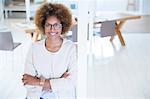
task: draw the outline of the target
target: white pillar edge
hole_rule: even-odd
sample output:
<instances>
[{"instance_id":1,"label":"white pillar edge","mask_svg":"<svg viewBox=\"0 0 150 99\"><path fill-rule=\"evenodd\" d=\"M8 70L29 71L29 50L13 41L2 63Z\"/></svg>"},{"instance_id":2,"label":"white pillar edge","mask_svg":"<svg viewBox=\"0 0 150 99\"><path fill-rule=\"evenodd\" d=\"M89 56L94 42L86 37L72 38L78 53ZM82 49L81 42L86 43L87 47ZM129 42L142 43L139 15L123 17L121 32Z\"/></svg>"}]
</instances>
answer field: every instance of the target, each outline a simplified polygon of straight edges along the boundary
<instances>
[{"instance_id":1,"label":"white pillar edge","mask_svg":"<svg viewBox=\"0 0 150 99\"><path fill-rule=\"evenodd\" d=\"M2 0L0 0L0 21L3 22L4 20L4 13L3 15L4 7L4 1Z\"/></svg>"},{"instance_id":2,"label":"white pillar edge","mask_svg":"<svg viewBox=\"0 0 150 99\"><path fill-rule=\"evenodd\" d=\"M88 26L87 28L88 24L88 0L87 1L85 0L79 0L78 3L78 69L77 84L77 99L87 99L87 34Z\"/></svg>"},{"instance_id":3,"label":"white pillar edge","mask_svg":"<svg viewBox=\"0 0 150 99\"><path fill-rule=\"evenodd\" d=\"M30 0L25 0L26 12L26 22L30 22Z\"/></svg>"}]
</instances>

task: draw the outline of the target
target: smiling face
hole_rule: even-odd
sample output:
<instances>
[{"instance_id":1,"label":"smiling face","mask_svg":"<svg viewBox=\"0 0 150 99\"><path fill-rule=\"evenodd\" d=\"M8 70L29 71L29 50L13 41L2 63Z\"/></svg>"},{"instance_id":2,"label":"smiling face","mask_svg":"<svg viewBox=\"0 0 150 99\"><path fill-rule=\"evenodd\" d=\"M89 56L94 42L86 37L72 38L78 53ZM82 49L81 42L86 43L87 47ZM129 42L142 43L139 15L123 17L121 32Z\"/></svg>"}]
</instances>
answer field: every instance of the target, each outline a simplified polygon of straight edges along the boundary
<instances>
[{"instance_id":1,"label":"smiling face","mask_svg":"<svg viewBox=\"0 0 150 99\"><path fill-rule=\"evenodd\" d=\"M45 27L45 34L47 37L52 39L61 38L62 26L61 22L56 18L58 17L53 16L49 16L45 22L44 29Z\"/></svg>"}]
</instances>

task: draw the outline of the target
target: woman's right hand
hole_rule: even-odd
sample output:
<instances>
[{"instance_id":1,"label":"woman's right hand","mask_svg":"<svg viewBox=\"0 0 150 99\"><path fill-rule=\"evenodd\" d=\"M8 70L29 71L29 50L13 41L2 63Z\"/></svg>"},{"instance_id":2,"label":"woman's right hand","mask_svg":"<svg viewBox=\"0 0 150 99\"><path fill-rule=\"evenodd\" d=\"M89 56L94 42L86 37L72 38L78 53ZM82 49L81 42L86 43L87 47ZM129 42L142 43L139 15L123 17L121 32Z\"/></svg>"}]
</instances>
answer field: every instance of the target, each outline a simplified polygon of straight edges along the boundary
<instances>
[{"instance_id":1,"label":"woman's right hand","mask_svg":"<svg viewBox=\"0 0 150 99\"><path fill-rule=\"evenodd\" d=\"M40 79L34 76L28 75L29 74L24 74L22 80L22 81L24 84L25 85L35 85L33 86L38 85L39 85Z\"/></svg>"}]
</instances>

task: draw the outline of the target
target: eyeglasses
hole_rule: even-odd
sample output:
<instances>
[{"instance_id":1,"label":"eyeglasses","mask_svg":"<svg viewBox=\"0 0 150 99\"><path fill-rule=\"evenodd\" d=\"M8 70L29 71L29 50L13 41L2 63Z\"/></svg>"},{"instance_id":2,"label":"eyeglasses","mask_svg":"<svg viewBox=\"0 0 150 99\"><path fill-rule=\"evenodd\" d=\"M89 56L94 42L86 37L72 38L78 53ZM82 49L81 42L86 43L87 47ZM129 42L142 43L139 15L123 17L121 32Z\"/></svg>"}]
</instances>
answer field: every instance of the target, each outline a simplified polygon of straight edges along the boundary
<instances>
[{"instance_id":1,"label":"eyeglasses","mask_svg":"<svg viewBox=\"0 0 150 99\"><path fill-rule=\"evenodd\" d=\"M55 30L59 30L58 29L62 28L62 24L58 23L52 24L54 25L46 23L45 26L46 29L50 29L51 30L53 26L54 31Z\"/></svg>"}]
</instances>

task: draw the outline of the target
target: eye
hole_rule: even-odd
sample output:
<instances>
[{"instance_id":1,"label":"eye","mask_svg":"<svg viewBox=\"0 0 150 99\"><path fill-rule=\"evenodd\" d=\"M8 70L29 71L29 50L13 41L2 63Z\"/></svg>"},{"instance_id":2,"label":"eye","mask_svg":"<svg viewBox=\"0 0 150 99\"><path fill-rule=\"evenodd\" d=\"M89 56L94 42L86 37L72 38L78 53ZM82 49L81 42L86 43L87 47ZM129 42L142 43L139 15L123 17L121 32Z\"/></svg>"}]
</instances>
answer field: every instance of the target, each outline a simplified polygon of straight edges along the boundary
<instances>
[{"instance_id":1,"label":"eye","mask_svg":"<svg viewBox=\"0 0 150 99\"><path fill-rule=\"evenodd\" d=\"M57 28L60 28L62 25L58 23L55 23L53 26Z\"/></svg>"},{"instance_id":2,"label":"eye","mask_svg":"<svg viewBox=\"0 0 150 99\"><path fill-rule=\"evenodd\" d=\"M58 29L62 27L63 26L59 23L57 23L53 25L55 28L56 29Z\"/></svg>"},{"instance_id":3,"label":"eye","mask_svg":"<svg viewBox=\"0 0 150 99\"><path fill-rule=\"evenodd\" d=\"M45 24L46 27L49 27L51 25L49 24Z\"/></svg>"}]
</instances>

